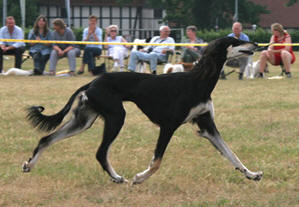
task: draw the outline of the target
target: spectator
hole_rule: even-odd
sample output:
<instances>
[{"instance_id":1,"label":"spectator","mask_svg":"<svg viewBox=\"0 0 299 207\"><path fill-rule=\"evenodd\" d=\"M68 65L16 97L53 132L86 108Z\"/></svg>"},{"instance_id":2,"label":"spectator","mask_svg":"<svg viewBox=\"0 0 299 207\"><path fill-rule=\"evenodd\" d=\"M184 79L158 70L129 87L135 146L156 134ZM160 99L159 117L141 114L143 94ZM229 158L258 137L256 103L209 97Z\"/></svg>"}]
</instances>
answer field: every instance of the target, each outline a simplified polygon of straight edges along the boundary
<instances>
[{"instance_id":1,"label":"spectator","mask_svg":"<svg viewBox=\"0 0 299 207\"><path fill-rule=\"evenodd\" d=\"M270 45L267 50L262 51L260 58L260 73L259 77L263 77L265 75L263 75L266 65L267 61L271 63L273 65L283 65L285 69L285 71L287 78L291 78L291 73L290 68L291 64L295 62L296 59L292 49L292 46L282 46L284 45L276 46ZM270 44L277 43L292 43L291 38L291 37L283 27L280 23L275 23L271 25L271 27L272 35L270 40Z\"/></svg>"},{"instance_id":2,"label":"spectator","mask_svg":"<svg viewBox=\"0 0 299 207\"><path fill-rule=\"evenodd\" d=\"M9 55L13 54L15 57L15 68L19 68L20 70L22 63L22 54L24 53L25 49L25 44L22 42L0 42L0 73L2 72L3 66L3 55ZM15 25L15 21L14 17L10 16L9 15L6 19L6 26L3 26L0 30L0 39L24 39L24 35L22 29L19 27Z\"/></svg>"},{"instance_id":3,"label":"spectator","mask_svg":"<svg viewBox=\"0 0 299 207\"><path fill-rule=\"evenodd\" d=\"M108 55L112 58L114 62L113 71L124 71L124 58L128 56L128 50L129 46L121 45L116 45L112 44L114 45L108 45L104 47L107 49L108 49ZM118 26L116 25L110 25L106 30L105 38L105 42L118 43L123 42L127 42L125 38L121 36L117 36L118 32Z\"/></svg>"},{"instance_id":4,"label":"spectator","mask_svg":"<svg viewBox=\"0 0 299 207\"><path fill-rule=\"evenodd\" d=\"M204 47L198 46L187 46L183 48L183 50L182 61L185 63L192 63L200 59L203 51ZM204 41L196 36L197 28L196 26L188 26L186 30L186 34L188 38L187 43L192 43L194 44L203 43Z\"/></svg>"},{"instance_id":5,"label":"spectator","mask_svg":"<svg viewBox=\"0 0 299 207\"><path fill-rule=\"evenodd\" d=\"M31 43L30 54L32 56L34 64L34 74L37 75L42 75L45 69L46 64L49 59L51 51L51 44L33 43ZM40 15L36 20L34 24L33 29L29 32L28 39L31 40L51 40L51 32L48 27L48 23L46 17L42 15Z\"/></svg>"},{"instance_id":6,"label":"spectator","mask_svg":"<svg viewBox=\"0 0 299 207\"><path fill-rule=\"evenodd\" d=\"M49 70L51 75L55 75L56 73L56 66L59 58L67 57L68 59L70 73L68 74L72 76L75 75L76 65L76 59L80 54L80 50L73 44L53 44L53 50L51 51L50 58L50 66ZM55 30L52 35L53 40L64 41L75 41L75 37L71 29L67 28L63 20L61 19L55 19L53 22L54 30Z\"/></svg>"},{"instance_id":7,"label":"spectator","mask_svg":"<svg viewBox=\"0 0 299 207\"><path fill-rule=\"evenodd\" d=\"M135 71L138 61L149 61L150 65L150 68L153 74L156 74L156 68L159 60L161 62L166 62L167 60L167 52L169 51L173 51L175 47L173 46L166 46L162 45L160 46L149 46L139 51L133 51L131 52L128 70L133 71ZM169 36L170 32L170 28L167 26L161 26L160 29L160 36L156 36L151 39L150 43L165 43L163 44L171 43L175 43L174 39L170 37Z\"/></svg>"},{"instance_id":8,"label":"spectator","mask_svg":"<svg viewBox=\"0 0 299 207\"><path fill-rule=\"evenodd\" d=\"M83 57L82 64L77 74L79 74L79 75L84 73L85 64L89 65L88 66L88 70L91 71L95 69L95 56L100 56L102 51L102 45L97 45L87 44L85 47ZM81 40L85 41L102 42L102 29L98 27L97 26L97 22L98 18L97 16L91 15L89 18L89 27L85 28L83 32L83 39Z\"/></svg>"},{"instance_id":9,"label":"spectator","mask_svg":"<svg viewBox=\"0 0 299 207\"><path fill-rule=\"evenodd\" d=\"M232 60L227 62L227 66L238 67L240 67L239 80L243 80L243 75L246 67L248 63L248 57L240 57L240 58ZM249 41L249 37L244 33L242 31L242 25L240 22L236 22L232 25L232 29L233 33L229 34L228 36L237 38L238 39L245 41ZM223 75L225 79L224 71L223 70L221 76L223 79Z\"/></svg>"}]
</instances>

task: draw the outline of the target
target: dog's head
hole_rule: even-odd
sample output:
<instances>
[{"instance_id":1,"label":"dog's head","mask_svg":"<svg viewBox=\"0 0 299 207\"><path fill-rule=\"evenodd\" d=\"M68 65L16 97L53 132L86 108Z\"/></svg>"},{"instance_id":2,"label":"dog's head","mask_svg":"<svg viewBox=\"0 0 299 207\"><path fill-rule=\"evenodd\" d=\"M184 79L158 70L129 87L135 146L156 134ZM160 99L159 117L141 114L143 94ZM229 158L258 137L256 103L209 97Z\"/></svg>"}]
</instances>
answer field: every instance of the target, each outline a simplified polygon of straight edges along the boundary
<instances>
[{"instance_id":1,"label":"dog's head","mask_svg":"<svg viewBox=\"0 0 299 207\"><path fill-rule=\"evenodd\" d=\"M230 59L237 58L239 57L252 55L257 47L257 44L250 42L243 41L232 37L227 37L227 57L228 61Z\"/></svg>"}]
</instances>

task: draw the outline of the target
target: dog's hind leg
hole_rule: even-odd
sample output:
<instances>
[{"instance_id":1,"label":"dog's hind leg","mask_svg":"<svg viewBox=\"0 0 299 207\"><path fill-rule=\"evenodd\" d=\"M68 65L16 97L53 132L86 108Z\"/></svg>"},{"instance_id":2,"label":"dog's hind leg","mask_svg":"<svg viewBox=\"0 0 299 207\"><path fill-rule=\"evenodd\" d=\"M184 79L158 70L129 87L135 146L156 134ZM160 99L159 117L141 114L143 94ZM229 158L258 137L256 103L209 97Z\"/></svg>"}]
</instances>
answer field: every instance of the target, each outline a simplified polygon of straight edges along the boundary
<instances>
[{"instance_id":1,"label":"dog's hind leg","mask_svg":"<svg viewBox=\"0 0 299 207\"><path fill-rule=\"evenodd\" d=\"M24 163L23 166L23 172L28 172L33 168L37 161L40 156L45 149L54 143L59 141L68 137L70 137L83 131L89 128L93 123L96 119L98 115L92 108L84 103L84 100L80 100L80 101L77 107L74 111L74 113L69 121L68 121L61 127L57 130L51 134L40 139L38 146L34 150L32 158L29 159L29 161Z\"/></svg>"},{"instance_id":2,"label":"dog's hind leg","mask_svg":"<svg viewBox=\"0 0 299 207\"><path fill-rule=\"evenodd\" d=\"M234 154L221 137L209 112L206 113L201 115L197 117L194 121L198 124L199 128L200 128L199 135L206 138L214 145L216 149L232 163L235 168L236 169L242 172L248 179L257 180L257 181L261 179L263 174L261 171L256 172L252 172L246 168L235 154Z\"/></svg>"},{"instance_id":3,"label":"dog's hind leg","mask_svg":"<svg viewBox=\"0 0 299 207\"><path fill-rule=\"evenodd\" d=\"M167 146L174 132L177 127L173 129L161 127L160 132L154 155L147 169L135 175L135 176L133 179L132 184L139 184L143 182L143 181L147 179L156 172L159 168L162 161L163 156Z\"/></svg>"},{"instance_id":4,"label":"dog's hind leg","mask_svg":"<svg viewBox=\"0 0 299 207\"><path fill-rule=\"evenodd\" d=\"M124 109L123 106L117 107L114 105L116 107L113 107L113 111L108 114L104 114L105 123L103 136L103 140L97 152L96 157L99 162L104 170L109 174L112 179L113 182L120 183L126 182L128 181L121 176L117 174L110 163L108 158L109 150L110 146L117 136L122 127L124 123L125 118L125 114L126 114Z\"/></svg>"}]
</instances>

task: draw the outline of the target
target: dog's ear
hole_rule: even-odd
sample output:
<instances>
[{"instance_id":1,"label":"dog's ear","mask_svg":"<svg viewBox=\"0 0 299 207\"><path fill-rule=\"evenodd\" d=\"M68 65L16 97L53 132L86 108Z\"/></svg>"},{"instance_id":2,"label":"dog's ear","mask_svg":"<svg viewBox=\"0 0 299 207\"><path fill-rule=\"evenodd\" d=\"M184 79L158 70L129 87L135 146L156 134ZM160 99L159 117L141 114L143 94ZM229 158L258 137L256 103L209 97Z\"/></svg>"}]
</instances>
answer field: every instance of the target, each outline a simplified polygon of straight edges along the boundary
<instances>
[{"instance_id":1,"label":"dog's ear","mask_svg":"<svg viewBox=\"0 0 299 207\"><path fill-rule=\"evenodd\" d=\"M171 67L167 69L166 73L172 73L173 69L172 67Z\"/></svg>"}]
</instances>

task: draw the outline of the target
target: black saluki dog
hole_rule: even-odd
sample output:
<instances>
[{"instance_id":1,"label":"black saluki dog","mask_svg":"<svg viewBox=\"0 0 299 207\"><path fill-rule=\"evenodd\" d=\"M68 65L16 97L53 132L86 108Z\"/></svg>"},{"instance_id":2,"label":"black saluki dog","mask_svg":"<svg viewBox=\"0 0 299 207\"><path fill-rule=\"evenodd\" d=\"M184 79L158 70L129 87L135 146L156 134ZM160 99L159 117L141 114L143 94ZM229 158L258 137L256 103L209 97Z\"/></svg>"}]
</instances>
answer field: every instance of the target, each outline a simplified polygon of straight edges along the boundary
<instances>
[{"instance_id":1,"label":"black saluki dog","mask_svg":"<svg viewBox=\"0 0 299 207\"><path fill-rule=\"evenodd\" d=\"M33 106L29 108L28 117L31 122L40 129L48 131L55 129L62 121L65 116L70 110L75 99L79 94L79 100L78 104L74 110L71 118L57 130L51 134L42 138L39 142L33 153L33 157L23 164L23 171L28 172L33 168L42 152L53 143L81 132L87 129L91 126L98 116L102 117L105 123L102 142L96 154L96 157L102 167L111 177L114 182L121 183L128 180L117 174L109 162L108 155L109 148L111 144L117 136L124 123L126 113L123 106L123 101L129 101L134 102L151 121L160 127L160 132L153 158L146 170L136 175L133 179L133 184L141 183L152 175L159 169L163 155L170 140L173 134L178 127L184 123L191 122L197 124L200 130L197 134L206 138L232 163L235 168L244 173L247 178L255 180L260 180L262 176L263 172L252 172L247 169L225 143L221 137L214 123L214 110L211 98L211 94L218 80L223 65L227 59L233 58L243 55L250 55L257 46L253 43L245 42L230 37L226 37L211 42L207 47L199 63L189 72L158 75L125 72L119 73L109 73L103 74L91 82L81 87L72 95L67 103L62 110L53 115L43 115L41 112L45 109L40 106Z\"/></svg>"}]
</instances>

